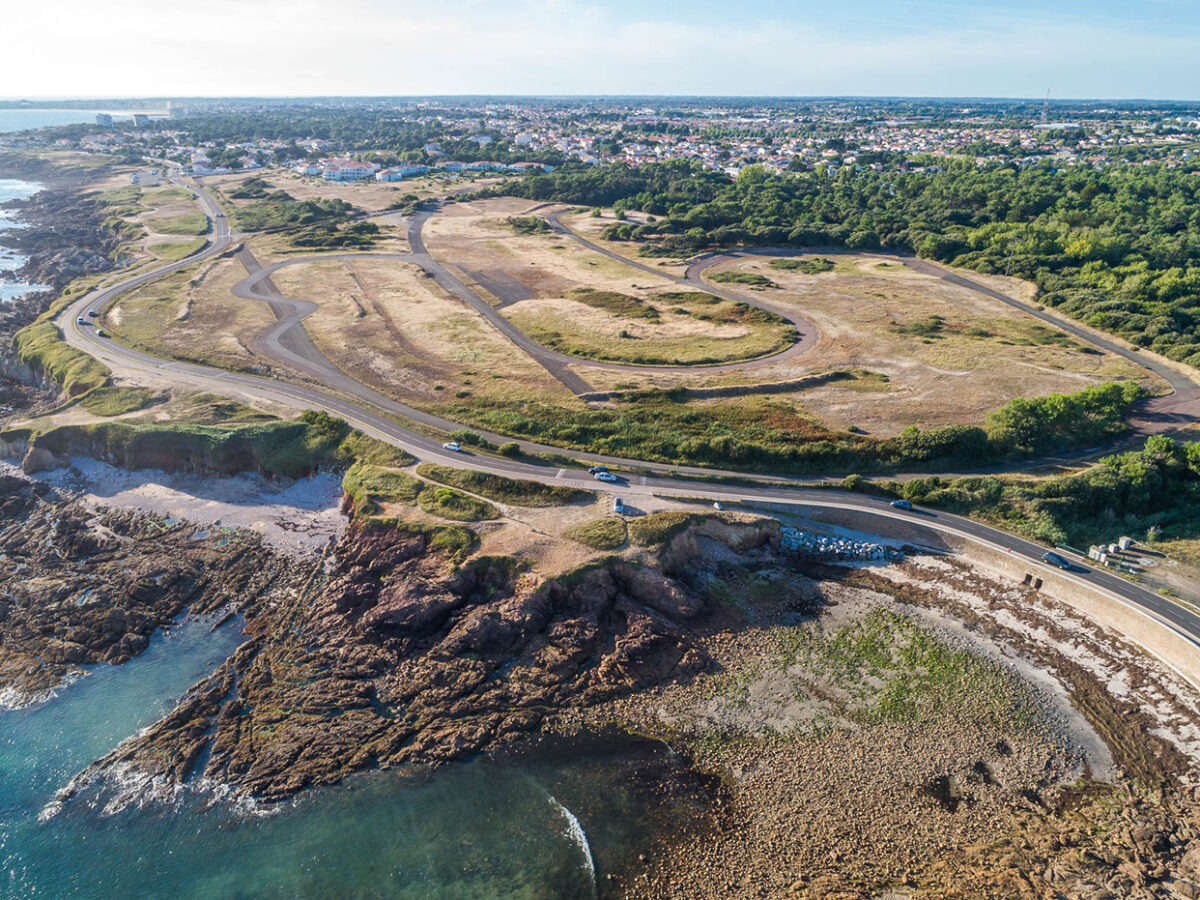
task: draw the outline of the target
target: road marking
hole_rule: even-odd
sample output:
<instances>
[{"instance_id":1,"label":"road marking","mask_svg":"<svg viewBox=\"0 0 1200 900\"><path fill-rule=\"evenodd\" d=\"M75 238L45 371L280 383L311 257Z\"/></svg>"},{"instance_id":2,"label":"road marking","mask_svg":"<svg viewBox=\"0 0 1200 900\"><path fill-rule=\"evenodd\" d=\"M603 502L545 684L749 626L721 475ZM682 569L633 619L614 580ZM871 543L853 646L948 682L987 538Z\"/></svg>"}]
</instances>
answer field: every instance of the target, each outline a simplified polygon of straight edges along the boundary
<instances>
[{"instance_id":1,"label":"road marking","mask_svg":"<svg viewBox=\"0 0 1200 900\"><path fill-rule=\"evenodd\" d=\"M559 468L555 476L556 479L561 479L565 477L566 473L565 469Z\"/></svg>"},{"instance_id":2,"label":"road marking","mask_svg":"<svg viewBox=\"0 0 1200 900\"><path fill-rule=\"evenodd\" d=\"M643 476L640 476L639 484L643 486L647 485L647 478L645 475L641 475Z\"/></svg>"}]
</instances>

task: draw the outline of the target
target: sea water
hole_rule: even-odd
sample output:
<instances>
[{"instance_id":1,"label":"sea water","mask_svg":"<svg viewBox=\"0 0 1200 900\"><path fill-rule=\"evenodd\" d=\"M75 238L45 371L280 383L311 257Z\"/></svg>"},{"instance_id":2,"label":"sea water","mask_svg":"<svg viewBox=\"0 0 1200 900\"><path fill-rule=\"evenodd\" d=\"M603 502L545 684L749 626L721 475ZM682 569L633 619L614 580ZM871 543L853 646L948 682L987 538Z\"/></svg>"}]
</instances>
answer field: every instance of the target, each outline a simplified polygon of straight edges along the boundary
<instances>
[{"instance_id":1,"label":"sea water","mask_svg":"<svg viewBox=\"0 0 1200 900\"><path fill-rule=\"evenodd\" d=\"M193 898L466 898L595 898L605 871L632 854L659 810L631 787L630 773L646 763L612 747L546 756L536 763L479 761L446 767L426 775L374 772L306 793L271 810L249 811L213 801L210 795L186 793L179 803L152 802L106 816L104 789L84 791L49 818L38 816L75 773L166 712L189 686L219 665L243 639L237 621L212 631L210 620L190 619L156 636L143 654L123 666L100 665L38 706L0 713L0 898L104 898L108 897Z\"/></svg>"},{"instance_id":2,"label":"sea water","mask_svg":"<svg viewBox=\"0 0 1200 900\"><path fill-rule=\"evenodd\" d=\"M27 258L21 254L4 246L5 242L5 232L21 226L13 217L13 211L2 207L5 201L27 198L41 190L41 185L33 182L16 179L0 178L0 302L6 302L21 296L30 291L40 289L38 285L32 285L15 278L7 273L18 268L24 264Z\"/></svg>"}]
</instances>

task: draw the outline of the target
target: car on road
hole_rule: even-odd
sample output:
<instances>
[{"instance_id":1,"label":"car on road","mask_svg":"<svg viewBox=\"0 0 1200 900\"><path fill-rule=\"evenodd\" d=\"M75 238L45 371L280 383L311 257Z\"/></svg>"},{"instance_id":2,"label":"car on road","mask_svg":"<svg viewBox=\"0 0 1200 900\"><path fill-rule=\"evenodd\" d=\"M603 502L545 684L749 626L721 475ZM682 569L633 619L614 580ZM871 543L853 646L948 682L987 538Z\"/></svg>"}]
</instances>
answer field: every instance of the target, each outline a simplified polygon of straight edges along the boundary
<instances>
[{"instance_id":1,"label":"car on road","mask_svg":"<svg viewBox=\"0 0 1200 900\"><path fill-rule=\"evenodd\" d=\"M81 316L76 319L78 325L86 325L87 321Z\"/></svg>"},{"instance_id":2,"label":"car on road","mask_svg":"<svg viewBox=\"0 0 1200 900\"><path fill-rule=\"evenodd\" d=\"M455 452L462 452L462 448L460 443L451 441L453 442L447 442L443 444L443 448Z\"/></svg>"},{"instance_id":3,"label":"car on road","mask_svg":"<svg viewBox=\"0 0 1200 900\"><path fill-rule=\"evenodd\" d=\"M1049 551L1043 554L1042 560L1047 563L1058 567L1061 569L1069 571L1073 569L1073 564L1062 555Z\"/></svg>"},{"instance_id":4,"label":"car on road","mask_svg":"<svg viewBox=\"0 0 1200 900\"><path fill-rule=\"evenodd\" d=\"M89 317L96 318L99 314L97 310L89 310L87 314Z\"/></svg>"},{"instance_id":5,"label":"car on road","mask_svg":"<svg viewBox=\"0 0 1200 900\"><path fill-rule=\"evenodd\" d=\"M607 471L602 471L594 473L594 478L599 481L606 482L614 482L618 481L618 477Z\"/></svg>"},{"instance_id":6,"label":"car on road","mask_svg":"<svg viewBox=\"0 0 1200 900\"><path fill-rule=\"evenodd\" d=\"M908 511L912 510L912 505L910 501L902 499L893 500L890 505L894 508L901 510Z\"/></svg>"},{"instance_id":7,"label":"car on road","mask_svg":"<svg viewBox=\"0 0 1200 900\"><path fill-rule=\"evenodd\" d=\"M600 472L608 472L608 467L604 465L597 465L589 468L588 473L594 475Z\"/></svg>"},{"instance_id":8,"label":"car on road","mask_svg":"<svg viewBox=\"0 0 1200 900\"><path fill-rule=\"evenodd\" d=\"M97 329L96 334L99 337L103 338L107 336L105 331L101 329Z\"/></svg>"}]
</instances>

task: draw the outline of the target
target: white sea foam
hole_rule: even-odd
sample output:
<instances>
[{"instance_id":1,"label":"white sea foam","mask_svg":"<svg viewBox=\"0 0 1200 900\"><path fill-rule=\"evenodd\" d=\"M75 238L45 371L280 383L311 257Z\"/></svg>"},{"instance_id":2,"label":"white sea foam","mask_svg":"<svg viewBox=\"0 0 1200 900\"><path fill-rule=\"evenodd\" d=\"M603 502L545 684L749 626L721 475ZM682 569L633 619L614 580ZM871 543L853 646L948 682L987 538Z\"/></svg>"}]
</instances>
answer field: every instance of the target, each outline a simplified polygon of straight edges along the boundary
<instances>
[{"instance_id":1,"label":"white sea foam","mask_svg":"<svg viewBox=\"0 0 1200 900\"><path fill-rule=\"evenodd\" d=\"M584 830L578 818L554 797L547 792L547 799L559 812L565 823L564 835L579 847L583 857L583 867L588 876L592 896L596 897L597 887L595 863L591 848Z\"/></svg>"}]
</instances>

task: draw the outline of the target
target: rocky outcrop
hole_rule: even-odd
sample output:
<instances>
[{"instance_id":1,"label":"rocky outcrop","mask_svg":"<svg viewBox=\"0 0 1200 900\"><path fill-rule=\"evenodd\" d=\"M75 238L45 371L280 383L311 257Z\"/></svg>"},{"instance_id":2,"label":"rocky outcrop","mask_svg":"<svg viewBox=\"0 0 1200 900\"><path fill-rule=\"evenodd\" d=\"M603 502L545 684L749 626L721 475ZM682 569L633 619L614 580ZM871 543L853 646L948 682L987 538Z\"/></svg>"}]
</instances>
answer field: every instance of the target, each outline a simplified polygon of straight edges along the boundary
<instances>
[{"instance_id":1,"label":"rocky outcrop","mask_svg":"<svg viewBox=\"0 0 1200 900\"><path fill-rule=\"evenodd\" d=\"M309 785L330 783L362 768L434 764L504 747L549 726L566 711L638 692L703 671L710 660L694 639L724 615L683 583L655 568L616 558L594 563L555 579L543 579L512 558L475 557L459 567L432 531L390 522L355 521L337 548L333 567L324 580L249 624L256 638L212 676L195 687L171 715L100 763L93 772L137 770L178 783L191 779L232 785L256 799L277 800ZM725 538L747 538L732 528Z\"/></svg>"},{"instance_id":2,"label":"rocky outcrop","mask_svg":"<svg viewBox=\"0 0 1200 900\"><path fill-rule=\"evenodd\" d=\"M44 694L86 665L98 663L122 664L145 649L152 633L187 610L202 613L229 607L253 614L256 604L292 581L286 562L249 535L206 537L189 525L113 511L98 514L36 482L0 474L0 691L9 706Z\"/></svg>"}]
</instances>

